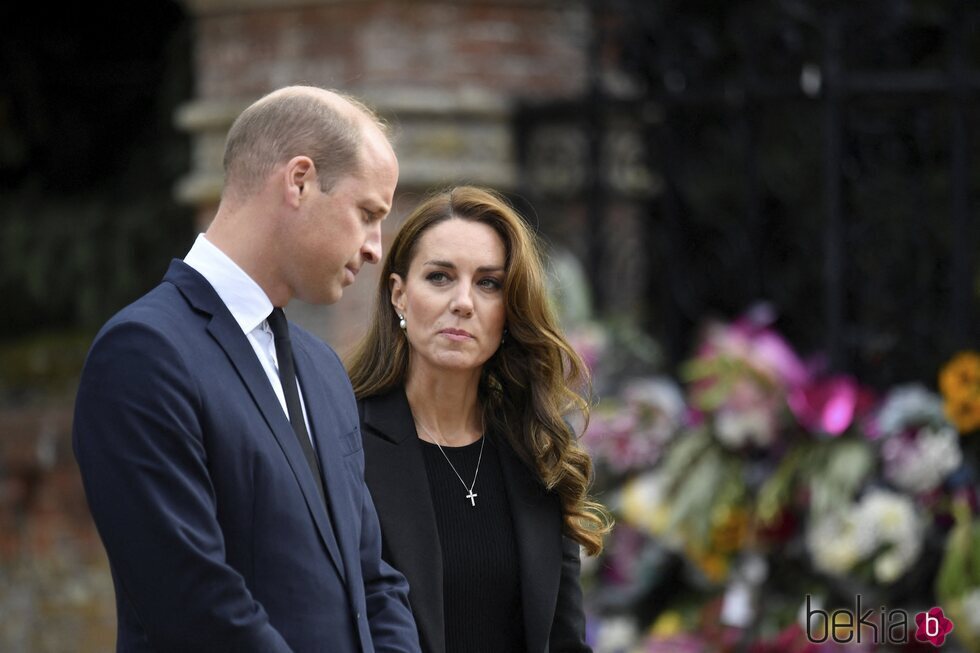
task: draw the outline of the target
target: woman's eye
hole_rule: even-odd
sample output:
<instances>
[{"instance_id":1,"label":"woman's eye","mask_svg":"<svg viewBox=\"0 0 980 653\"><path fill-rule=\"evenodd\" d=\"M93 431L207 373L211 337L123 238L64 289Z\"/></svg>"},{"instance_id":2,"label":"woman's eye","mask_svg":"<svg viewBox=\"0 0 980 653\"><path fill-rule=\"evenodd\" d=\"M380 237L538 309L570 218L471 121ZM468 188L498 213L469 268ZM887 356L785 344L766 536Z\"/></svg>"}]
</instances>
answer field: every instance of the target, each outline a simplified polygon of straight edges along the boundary
<instances>
[{"instance_id":1,"label":"woman's eye","mask_svg":"<svg viewBox=\"0 0 980 653\"><path fill-rule=\"evenodd\" d=\"M495 290L502 288L500 281L494 278L486 278L481 280L478 285L486 289Z\"/></svg>"},{"instance_id":2,"label":"woman's eye","mask_svg":"<svg viewBox=\"0 0 980 653\"><path fill-rule=\"evenodd\" d=\"M432 272L426 275L426 279L432 282L437 283L443 283L448 281L448 276L443 272Z\"/></svg>"}]
</instances>

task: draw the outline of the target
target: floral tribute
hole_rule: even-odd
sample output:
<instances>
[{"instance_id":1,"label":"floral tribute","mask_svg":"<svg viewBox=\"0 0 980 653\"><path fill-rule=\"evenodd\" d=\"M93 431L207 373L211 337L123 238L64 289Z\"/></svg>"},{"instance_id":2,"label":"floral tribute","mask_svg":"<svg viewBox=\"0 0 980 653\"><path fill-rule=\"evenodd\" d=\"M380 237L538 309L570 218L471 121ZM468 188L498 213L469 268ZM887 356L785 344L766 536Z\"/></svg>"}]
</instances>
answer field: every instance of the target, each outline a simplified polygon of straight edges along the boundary
<instances>
[{"instance_id":1,"label":"floral tribute","mask_svg":"<svg viewBox=\"0 0 980 653\"><path fill-rule=\"evenodd\" d=\"M980 429L980 353L973 351L964 351L955 356L940 372L939 385L945 401L945 411L951 422L963 433L972 432Z\"/></svg>"},{"instance_id":2,"label":"floral tribute","mask_svg":"<svg viewBox=\"0 0 980 653\"><path fill-rule=\"evenodd\" d=\"M856 596L873 610L878 626L893 609L915 615L940 605L956 627L949 637L961 649L980 653L980 521L976 489L980 420L980 352L960 352L940 367L937 391L917 382L873 391L851 375L830 372L819 357L803 358L775 328L775 315L759 306L731 323L707 323L690 359L680 366L678 377L633 375L613 383L612 374L602 368L613 339L598 336L594 323L583 338L597 382L599 399L583 438L596 463L596 491L618 520L602 558L584 560L583 574L589 615L589 636L597 653L770 651L812 653L845 649L833 641L815 643L803 608L806 597L827 612L854 605ZM872 628L853 625L847 651L904 650L877 646ZM912 623L907 651L918 650Z\"/></svg>"}]
</instances>

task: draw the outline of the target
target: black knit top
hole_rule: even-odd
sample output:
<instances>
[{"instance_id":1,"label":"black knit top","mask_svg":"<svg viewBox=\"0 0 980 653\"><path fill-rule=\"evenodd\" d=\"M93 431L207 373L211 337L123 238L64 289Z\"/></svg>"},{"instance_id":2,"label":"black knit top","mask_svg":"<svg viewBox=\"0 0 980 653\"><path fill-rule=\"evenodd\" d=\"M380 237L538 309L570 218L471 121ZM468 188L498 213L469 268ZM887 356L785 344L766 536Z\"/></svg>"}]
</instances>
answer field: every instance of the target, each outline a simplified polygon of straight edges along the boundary
<instances>
[{"instance_id":1,"label":"black knit top","mask_svg":"<svg viewBox=\"0 0 980 653\"><path fill-rule=\"evenodd\" d=\"M436 518L442 552L447 653L495 653L523 651L525 646L520 587L520 572L514 527L496 445L488 438L473 491L478 496L468 499L468 491L436 445L421 440L424 460ZM462 447L442 447L467 487L472 483L480 453L481 441Z\"/></svg>"}]
</instances>

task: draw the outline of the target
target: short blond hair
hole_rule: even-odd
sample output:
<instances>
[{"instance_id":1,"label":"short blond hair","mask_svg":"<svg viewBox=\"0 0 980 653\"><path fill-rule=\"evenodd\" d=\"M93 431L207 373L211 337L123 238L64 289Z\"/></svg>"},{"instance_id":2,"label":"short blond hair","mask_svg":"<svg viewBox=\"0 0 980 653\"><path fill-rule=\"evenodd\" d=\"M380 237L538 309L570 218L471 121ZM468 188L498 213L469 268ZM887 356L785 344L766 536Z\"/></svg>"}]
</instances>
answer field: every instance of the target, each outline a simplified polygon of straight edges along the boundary
<instances>
[{"instance_id":1,"label":"short blond hair","mask_svg":"<svg viewBox=\"0 0 980 653\"><path fill-rule=\"evenodd\" d=\"M296 156L305 155L313 161L322 190L328 193L342 177L358 173L365 127L372 125L387 136L387 126L372 109L359 100L334 90L305 86L294 86L277 90L261 98L245 109L232 124L227 135L223 160L226 190L233 189L237 196L246 197L259 187L276 167Z\"/></svg>"}]
</instances>

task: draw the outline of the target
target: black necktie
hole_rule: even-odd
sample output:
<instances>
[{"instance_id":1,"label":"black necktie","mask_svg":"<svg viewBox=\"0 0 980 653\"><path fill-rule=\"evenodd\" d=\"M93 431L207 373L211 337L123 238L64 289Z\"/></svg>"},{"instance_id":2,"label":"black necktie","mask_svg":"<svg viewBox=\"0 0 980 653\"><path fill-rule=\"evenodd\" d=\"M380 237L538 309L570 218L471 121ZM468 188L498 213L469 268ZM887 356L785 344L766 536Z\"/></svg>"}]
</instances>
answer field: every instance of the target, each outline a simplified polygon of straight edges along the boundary
<instances>
[{"instance_id":1,"label":"black necktie","mask_svg":"<svg viewBox=\"0 0 980 653\"><path fill-rule=\"evenodd\" d=\"M273 333L280 379L285 399L289 421L303 451L315 480L322 500L326 503L324 488L316 458L306 426L298 392L293 355L287 321L282 308L274 308L267 320Z\"/></svg>"}]
</instances>

